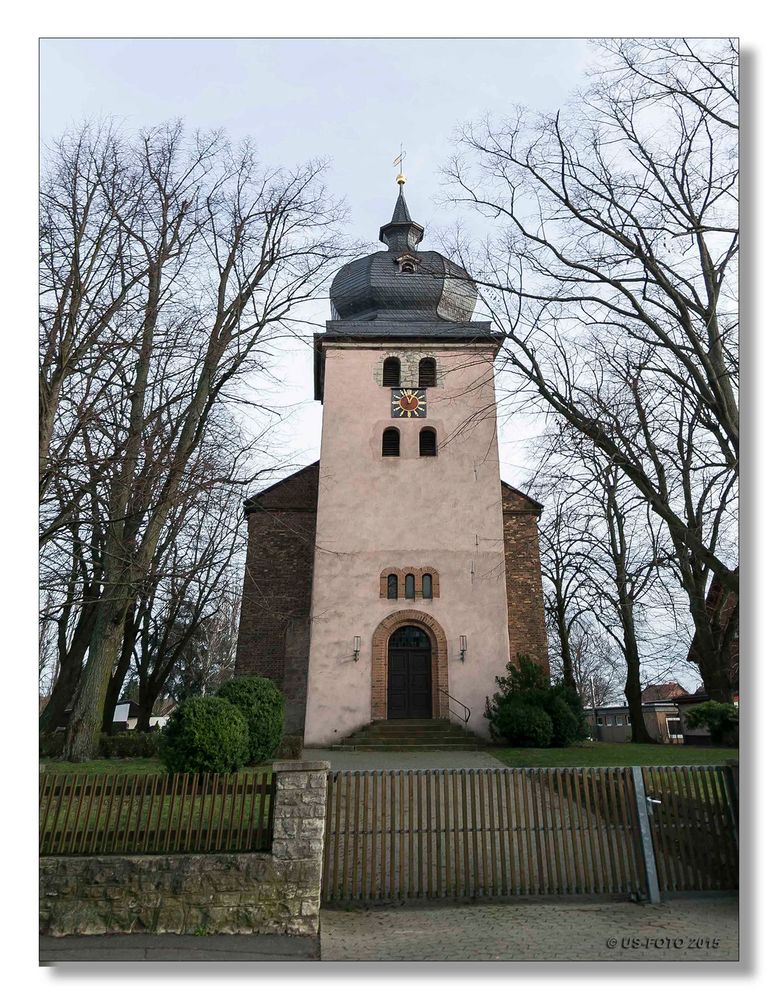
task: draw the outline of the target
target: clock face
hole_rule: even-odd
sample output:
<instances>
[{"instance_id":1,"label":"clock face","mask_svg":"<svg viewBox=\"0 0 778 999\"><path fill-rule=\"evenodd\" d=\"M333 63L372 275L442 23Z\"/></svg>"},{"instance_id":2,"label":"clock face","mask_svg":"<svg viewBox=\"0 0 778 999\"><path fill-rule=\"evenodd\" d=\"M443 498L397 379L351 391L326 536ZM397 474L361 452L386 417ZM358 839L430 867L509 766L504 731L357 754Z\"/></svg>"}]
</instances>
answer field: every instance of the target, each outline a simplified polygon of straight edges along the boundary
<instances>
[{"instance_id":1,"label":"clock face","mask_svg":"<svg viewBox=\"0 0 778 999\"><path fill-rule=\"evenodd\" d=\"M426 417L427 409L426 390L422 388L396 388L391 391L391 417L396 418L417 418Z\"/></svg>"}]
</instances>

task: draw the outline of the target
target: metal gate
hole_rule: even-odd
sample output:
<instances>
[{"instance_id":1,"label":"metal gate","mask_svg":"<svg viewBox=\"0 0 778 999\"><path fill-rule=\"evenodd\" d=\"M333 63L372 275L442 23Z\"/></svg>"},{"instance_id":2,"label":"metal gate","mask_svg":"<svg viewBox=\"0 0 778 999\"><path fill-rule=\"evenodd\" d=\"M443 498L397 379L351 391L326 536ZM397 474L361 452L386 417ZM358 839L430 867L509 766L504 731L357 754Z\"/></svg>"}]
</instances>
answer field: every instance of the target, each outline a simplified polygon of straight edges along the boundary
<instances>
[{"instance_id":1,"label":"metal gate","mask_svg":"<svg viewBox=\"0 0 778 999\"><path fill-rule=\"evenodd\" d=\"M662 803L651 808L650 824L659 891L717 890L732 889L738 887L738 801L731 768L724 766L642 767L647 797Z\"/></svg>"},{"instance_id":2,"label":"metal gate","mask_svg":"<svg viewBox=\"0 0 778 999\"><path fill-rule=\"evenodd\" d=\"M494 896L645 893L646 886L632 768L574 768L383 771L342 771L329 774L322 902Z\"/></svg>"}]
</instances>

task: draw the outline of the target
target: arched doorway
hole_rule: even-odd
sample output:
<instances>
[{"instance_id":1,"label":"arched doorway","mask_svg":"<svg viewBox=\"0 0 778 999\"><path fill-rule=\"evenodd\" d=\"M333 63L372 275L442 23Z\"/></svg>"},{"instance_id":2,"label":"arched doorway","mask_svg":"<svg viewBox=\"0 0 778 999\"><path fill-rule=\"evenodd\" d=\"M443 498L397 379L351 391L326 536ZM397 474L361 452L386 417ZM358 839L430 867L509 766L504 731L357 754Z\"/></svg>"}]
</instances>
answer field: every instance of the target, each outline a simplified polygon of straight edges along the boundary
<instances>
[{"instance_id":1,"label":"arched doorway","mask_svg":"<svg viewBox=\"0 0 778 999\"><path fill-rule=\"evenodd\" d=\"M439 624L430 614L414 609L394 611L382 620L376 628L372 640L371 685L371 720L384 720L389 716L387 703L389 662L389 642L395 631L405 626L416 626L429 637L431 655L432 718L448 718L448 701L446 695L448 688L448 656L446 634Z\"/></svg>"},{"instance_id":2,"label":"arched doorway","mask_svg":"<svg viewBox=\"0 0 778 999\"><path fill-rule=\"evenodd\" d=\"M387 719L415 719L432 717L432 646L428 634L420 628L412 625L405 625L396 629L389 638L388 652Z\"/></svg>"}]
</instances>

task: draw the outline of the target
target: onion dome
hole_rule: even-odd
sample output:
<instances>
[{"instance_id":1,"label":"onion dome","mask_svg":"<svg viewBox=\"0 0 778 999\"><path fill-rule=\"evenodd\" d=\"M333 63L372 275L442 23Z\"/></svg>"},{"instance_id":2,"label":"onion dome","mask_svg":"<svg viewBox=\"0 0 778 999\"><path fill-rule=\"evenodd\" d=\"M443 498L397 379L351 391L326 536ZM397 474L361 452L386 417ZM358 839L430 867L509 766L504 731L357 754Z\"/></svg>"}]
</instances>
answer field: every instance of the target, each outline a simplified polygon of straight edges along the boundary
<instances>
[{"instance_id":1,"label":"onion dome","mask_svg":"<svg viewBox=\"0 0 778 999\"><path fill-rule=\"evenodd\" d=\"M399 178L400 189L391 221L380 227L379 239L386 245L386 250L376 252L348 263L336 273L330 292L334 320L386 320L397 322L470 322L477 302L476 284L463 268L436 251L424 251L417 249L424 236L424 228L411 219L403 193L404 178Z\"/></svg>"}]
</instances>

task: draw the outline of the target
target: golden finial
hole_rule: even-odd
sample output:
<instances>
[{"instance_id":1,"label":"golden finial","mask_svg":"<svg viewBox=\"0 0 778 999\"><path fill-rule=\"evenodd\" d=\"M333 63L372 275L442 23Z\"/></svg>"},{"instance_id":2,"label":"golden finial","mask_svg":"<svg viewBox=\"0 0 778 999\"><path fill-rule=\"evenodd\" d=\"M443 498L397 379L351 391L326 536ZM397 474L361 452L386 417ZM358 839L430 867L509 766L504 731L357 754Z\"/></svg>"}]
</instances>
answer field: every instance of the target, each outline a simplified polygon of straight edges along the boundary
<instances>
[{"instance_id":1,"label":"golden finial","mask_svg":"<svg viewBox=\"0 0 778 999\"><path fill-rule=\"evenodd\" d=\"M401 142L400 152L394 161L393 166L399 165L400 169L400 173L397 175L396 182L401 186L405 184L406 178L403 172L403 162L405 155L405 151Z\"/></svg>"}]
</instances>

